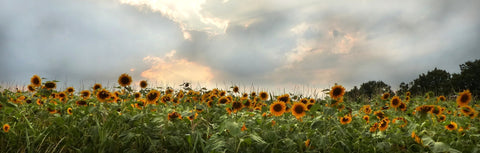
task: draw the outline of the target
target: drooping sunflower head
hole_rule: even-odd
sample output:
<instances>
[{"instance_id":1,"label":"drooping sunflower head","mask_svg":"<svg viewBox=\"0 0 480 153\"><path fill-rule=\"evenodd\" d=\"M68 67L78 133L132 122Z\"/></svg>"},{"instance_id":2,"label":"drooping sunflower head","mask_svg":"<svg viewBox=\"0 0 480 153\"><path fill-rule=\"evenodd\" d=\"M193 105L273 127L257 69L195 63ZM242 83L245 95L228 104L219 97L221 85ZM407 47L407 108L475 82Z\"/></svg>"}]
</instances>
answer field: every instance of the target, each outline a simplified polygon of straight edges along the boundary
<instances>
[{"instance_id":1,"label":"drooping sunflower head","mask_svg":"<svg viewBox=\"0 0 480 153\"><path fill-rule=\"evenodd\" d=\"M385 119L384 118L381 122L380 120L379 127L380 132L381 131L385 131L388 127L390 121Z\"/></svg>"},{"instance_id":2,"label":"drooping sunflower head","mask_svg":"<svg viewBox=\"0 0 480 153\"><path fill-rule=\"evenodd\" d=\"M230 100L226 97L221 97L218 101L219 104L227 104Z\"/></svg>"},{"instance_id":3,"label":"drooping sunflower head","mask_svg":"<svg viewBox=\"0 0 480 153\"><path fill-rule=\"evenodd\" d=\"M307 103L306 107L307 105L307 110L309 110L313 107L314 103Z\"/></svg>"},{"instance_id":4,"label":"drooping sunflower head","mask_svg":"<svg viewBox=\"0 0 480 153\"><path fill-rule=\"evenodd\" d=\"M304 104L300 102L295 102L297 103L294 103L291 110L292 114L293 115L298 119L302 117L306 114L307 109L305 105L306 104Z\"/></svg>"},{"instance_id":5,"label":"drooping sunflower head","mask_svg":"<svg viewBox=\"0 0 480 153\"><path fill-rule=\"evenodd\" d=\"M263 91L259 93L259 95L262 101L263 99L264 101L268 99L268 97L269 97L267 92Z\"/></svg>"},{"instance_id":6,"label":"drooping sunflower head","mask_svg":"<svg viewBox=\"0 0 480 153\"><path fill-rule=\"evenodd\" d=\"M343 97L343 96L345 93L345 88L343 86L339 85L334 85L336 86L333 86L329 94L331 95L329 96L333 99L337 99L341 97Z\"/></svg>"},{"instance_id":7,"label":"drooping sunflower head","mask_svg":"<svg viewBox=\"0 0 480 153\"><path fill-rule=\"evenodd\" d=\"M142 80L142 82L141 80L139 84L142 89L146 88L148 85L147 81L146 80Z\"/></svg>"},{"instance_id":8,"label":"drooping sunflower head","mask_svg":"<svg viewBox=\"0 0 480 153\"><path fill-rule=\"evenodd\" d=\"M31 84L27 86L28 90L28 91L33 92L36 90L34 85Z\"/></svg>"},{"instance_id":9,"label":"drooping sunflower head","mask_svg":"<svg viewBox=\"0 0 480 153\"><path fill-rule=\"evenodd\" d=\"M66 92L70 94L74 92L76 90L72 87L68 87L66 90Z\"/></svg>"},{"instance_id":10,"label":"drooping sunflower head","mask_svg":"<svg viewBox=\"0 0 480 153\"><path fill-rule=\"evenodd\" d=\"M52 81L47 81L44 86L45 86L46 89L55 89L56 87L56 83Z\"/></svg>"},{"instance_id":11,"label":"drooping sunflower head","mask_svg":"<svg viewBox=\"0 0 480 153\"><path fill-rule=\"evenodd\" d=\"M285 94L280 96L279 97L278 95L277 100L281 102L288 103L290 100L290 95L289 94Z\"/></svg>"},{"instance_id":12,"label":"drooping sunflower head","mask_svg":"<svg viewBox=\"0 0 480 153\"><path fill-rule=\"evenodd\" d=\"M465 90L462 92L460 92L456 100L458 106L464 106L468 105L472 98L472 96L469 90Z\"/></svg>"},{"instance_id":13,"label":"drooping sunflower head","mask_svg":"<svg viewBox=\"0 0 480 153\"><path fill-rule=\"evenodd\" d=\"M474 109L471 107L467 105L466 106L462 106L460 109L460 110L465 116L469 116L470 114L474 113Z\"/></svg>"},{"instance_id":14,"label":"drooping sunflower head","mask_svg":"<svg viewBox=\"0 0 480 153\"><path fill-rule=\"evenodd\" d=\"M432 114L438 115L443 113L442 110L443 109L439 106L434 107L436 106L434 106L431 111Z\"/></svg>"},{"instance_id":15,"label":"drooping sunflower head","mask_svg":"<svg viewBox=\"0 0 480 153\"><path fill-rule=\"evenodd\" d=\"M130 77L128 74L124 73L120 75L118 79L118 82L120 86L125 87L130 85L132 81L131 75Z\"/></svg>"},{"instance_id":16,"label":"drooping sunflower head","mask_svg":"<svg viewBox=\"0 0 480 153\"><path fill-rule=\"evenodd\" d=\"M448 130L453 131L451 130L456 130L457 128L457 124L455 122L451 121L450 124L449 124L444 127Z\"/></svg>"},{"instance_id":17,"label":"drooping sunflower head","mask_svg":"<svg viewBox=\"0 0 480 153\"><path fill-rule=\"evenodd\" d=\"M99 91L96 96L97 98L100 102L105 102L109 97L110 99L111 95L109 91L105 89L103 89Z\"/></svg>"},{"instance_id":18,"label":"drooping sunflower head","mask_svg":"<svg viewBox=\"0 0 480 153\"><path fill-rule=\"evenodd\" d=\"M286 108L286 104L282 102L277 101L273 103L270 106L270 113L274 115L275 116L280 116L284 113Z\"/></svg>"},{"instance_id":19,"label":"drooping sunflower head","mask_svg":"<svg viewBox=\"0 0 480 153\"><path fill-rule=\"evenodd\" d=\"M381 98L382 100L386 100L390 97L390 93L387 92L383 94Z\"/></svg>"},{"instance_id":20,"label":"drooping sunflower head","mask_svg":"<svg viewBox=\"0 0 480 153\"><path fill-rule=\"evenodd\" d=\"M80 92L80 96L84 98L85 98L85 99L90 97L91 93L89 90L84 90Z\"/></svg>"},{"instance_id":21,"label":"drooping sunflower head","mask_svg":"<svg viewBox=\"0 0 480 153\"><path fill-rule=\"evenodd\" d=\"M152 90L146 95L146 99L147 103L156 103L156 102L160 97L160 92L156 90Z\"/></svg>"},{"instance_id":22,"label":"drooping sunflower head","mask_svg":"<svg viewBox=\"0 0 480 153\"><path fill-rule=\"evenodd\" d=\"M35 87L40 87L41 85L42 79L37 75L33 75L30 81L31 82L31 86L32 85Z\"/></svg>"},{"instance_id":23,"label":"drooping sunflower head","mask_svg":"<svg viewBox=\"0 0 480 153\"><path fill-rule=\"evenodd\" d=\"M390 101L390 103L391 107L396 108L398 108L402 102L401 101L399 97L398 96L394 96Z\"/></svg>"},{"instance_id":24,"label":"drooping sunflower head","mask_svg":"<svg viewBox=\"0 0 480 153\"><path fill-rule=\"evenodd\" d=\"M98 83L96 83L95 85L94 83L93 89L94 91L102 88L102 85Z\"/></svg>"},{"instance_id":25,"label":"drooping sunflower head","mask_svg":"<svg viewBox=\"0 0 480 153\"><path fill-rule=\"evenodd\" d=\"M180 114L176 112L172 112L168 114L168 120L182 119L182 118L181 114Z\"/></svg>"},{"instance_id":26,"label":"drooping sunflower head","mask_svg":"<svg viewBox=\"0 0 480 153\"><path fill-rule=\"evenodd\" d=\"M369 121L370 117L367 115L365 115L361 118L367 122L365 123L369 123Z\"/></svg>"},{"instance_id":27,"label":"drooping sunflower head","mask_svg":"<svg viewBox=\"0 0 480 153\"><path fill-rule=\"evenodd\" d=\"M404 111L404 113L407 109L406 104L402 102L401 102L398 108L402 111Z\"/></svg>"}]
</instances>

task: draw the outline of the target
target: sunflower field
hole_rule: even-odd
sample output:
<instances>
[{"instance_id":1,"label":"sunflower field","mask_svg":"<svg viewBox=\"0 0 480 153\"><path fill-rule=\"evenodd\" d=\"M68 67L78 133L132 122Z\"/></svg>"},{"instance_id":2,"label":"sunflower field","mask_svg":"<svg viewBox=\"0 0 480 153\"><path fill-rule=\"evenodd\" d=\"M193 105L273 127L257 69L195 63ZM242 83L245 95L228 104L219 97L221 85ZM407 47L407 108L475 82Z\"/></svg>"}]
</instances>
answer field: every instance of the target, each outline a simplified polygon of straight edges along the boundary
<instances>
[{"instance_id":1,"label":"sunflower field","mask_svg":"<svg viewBox=\"0 0 480 153\"><path fill-rule=\"evenodd\" d=\"M32 77L26 91L12 91L5 89L0 92L0 152L478 152L480 147L479 102L474 100L469 90L456 93L457 97L446 97L441 95L428 97L421 96L411 97L409 92L403 95L391 95L387 93L378 96L369 101L350 101L344 98L345 88L340 85L334 85L323 99L288 94L276 95L263 91L241 93L236 85L229 89L206 89L192 90L187 83L182 89L150 87L145 80L139 82L140 90L132 89L132 77L123 73L118 80L119 87L104 87L100 84L94 84L88 90L78 91L72 87L57 91L57 80L49 81L36 75Z\"/></svg>"}]
</instances>

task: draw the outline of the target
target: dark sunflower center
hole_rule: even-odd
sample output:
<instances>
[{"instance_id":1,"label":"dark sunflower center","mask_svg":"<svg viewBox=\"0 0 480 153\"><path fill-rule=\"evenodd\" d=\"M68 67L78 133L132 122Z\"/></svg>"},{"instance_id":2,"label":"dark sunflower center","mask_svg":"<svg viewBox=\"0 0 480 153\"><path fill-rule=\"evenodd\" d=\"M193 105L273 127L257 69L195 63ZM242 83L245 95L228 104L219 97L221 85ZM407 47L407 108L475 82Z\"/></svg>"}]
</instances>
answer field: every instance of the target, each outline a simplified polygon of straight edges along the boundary
<instances>
[{"instance_id":1,"label":"dark sunflower center","mask_svg":"<svg viewBox=\"0 0 480 153\"><path fill-rule=\"evenodd\" d=\"M151 101L155 100L158 96L157 93L151 93L147 95L147 99L150 101Z\"/></svg>"},{"instance_id":2,"label":"dark sunflower center","mask_svg":"<svg viewBox=\"0 0 480 153\"><path fill-rule=\"evenodd\" d=\"M448 128L453 129L454 127L454 125L450 124L449 123Z\"/></svg>"},{"instance_id":3,"label":"dark sunflower center","mask_svg":"<svg viewBox=\"0 0 480 153\"><path fill-rule=\"evenodd\" d=\"M273 108L275 112L279 112L282 111L283 107L282 108L281 104L275 104Z\"/></svg>"},{"instance_id":4,"label":"dark sunflower center","mask_svg":"<svg viewBox=\"0 0 480 153\"><path fill-rule=\"evenodd\" d=\"M395 106L399 104L399 100L397 99L393 99L392 102L393 106L394 104Z\"/></svg>"},{"instance_id":5,"label":"dark sunflower center","mask_svg":"<svg viewBox=\"0 0 480 153\"><path fill-rule=\"evenodd\" d=\"M134 94L135 98L139 98L140 96L140 94L135 94L135 96Z\"/></svg>"},{"instance_id":6,"label":"dark sunflower center","mask_svg":"<svg viewBox=\"0 0 480 153\"><path fill-rule=\"evenodd\" d=\"M122 77L121 79L121 83L126 85L127 84L131 83L130 82L130 79L127 77Z\"/></svg>"},{"instance_id":7,"label":"dark sunflower center","mask_svg":"<svg viewBox=\"0 0 480 153\"><path fill-rule=\"evenodd\" d=\"M385 94L383 95L383 99L385 99L389 98L389 95Z\"/></svg>"},{"instance_id":8,"label":"dark sunflower center","mask_svg":"<svg viewBox=\"0 0 480 153\"><path fill-rule=\"evenodd\" d=\"M143 89L144 88L147 86L147 83L145 82L141 82L140 85Z\"/></svg>"},{"instance_id":9,"label":"dark sunflower center","mask_svg":"<svg viewBox=\"0 0 480 153\"><path fill-rule=\"evenodd\" d=\"M268 95L264 93L262 93L261 92L260 97L264 99L267 98Z\"/></svg>"},{"instance_id":10,"label":"dark sunflower center","mask_svg":"<svg viewBox=\"0 0 480 153\"><path fill-rule=\"evenodd\" d=\"M309 104L308 106L307 104L307 109L309 109L310 110L313 105L314 104Z\"/></svg>"},{"instance_id":11,"label":"dark sunflower center","mask_svg":"<svg viewBox=\"0 0 480 153\"><path fill-rule=\"evenodd\" d=\"M88 97L89 95L89 93L87 92L83 92L82 95L84 97Z\"/></svg>"},{"instance_id":12,"label":"dark sunflower center","mask_svg":"<svg viewBox=\"0 0 480 153\"><path fill-rule=\"evenodd\" d=\"M94 88L94 90L96 90L102 87L98 86L100 85L96 85L92 88Z\"/></svg>"},{"instance_id":13,"label":"dark sunflower center","mask_svg":"<svg viewBox=\"0 0 480 153\"><path fill-rule=\"evenodd\" d=\"M86 101L85 101L81 100L83 101L78 101L78 105L86 105Z\"/></svg>"},{"instance_id":14,"label":"dark sunflower center","mask_svg":"<svg viewBox=\"0 0 480 153\"><path fill-rule=\"evenodd\" d=\"M223 99L220 99L219 103L220 101L220 104L224 104L227 103L228 100L225 98L221 98Z\"/></svg>"},{"instance_id":15,"label":"dark sunflower center","mask_svg":"<svg viewBox=\"0 0 480 153\"><path fill-rule=\"evenodd\" d=\"M333 96L340 96L341 92L342 94L342 89L338 88L335 88L333 91Z\"/></svg>"},{"instance_id":16,"label":"dark sunflower center","mask_svg":"<svg viewBox=\"0 0 480 153\"><path fill-rule=\"evenodd\" d=\"M109 97L109 94L105 91L101 91L99 94L99 98L101 99L105 99Z\"/></svg>"},{"instance_id":17,"label":"dark sunflower center","mask_svg":"<svg viewBox=\"0 0 480 153\"><path fill-rule=\"evenodd\" d=\"M466 103L467 102L469 98L468 95L464 94L465 95L462 95L460 100L462 103Z\"/></svg>"},{"instance_id":18,"label":"dark sunflower center","mask_svg":"<svg viewBox=\"0 0 480 153\"><path fill-rule=\"evenodd\" d=\"M380 127L384 128L385 127L388 125L386 121L382 121Z\"/></svg>"},{"instance_id":19,"label":"dark sunflower center","mask_svg":"<svg viewBox=\"0 0 480 153\"><path fill-rule=\"evenodd\" d=\"M298 106L294 108L294 111L298 114L300 114L304 112L304 108L300 106Z\"/></svg>"},{"instance_id":20,"label":"dark sunflower center","mask_svg":"<svg viewBox=\"0 0 480 153\"><path fill-rule=\"evenodd\" d=\"M281 97L280 96L279 101L286 102L288 101L288 97L287 97L283 96L285 97Z\"/></svg>"},{"instance_id":21,"label":"dark sunflower center","mask_svg":"<svg viewBox=\"0 0 480 153\"><path fill-rule=\"evenodd\" d=\"M39 84L40 84L40 80L37 78L33 78L32 83L36 85Z\"/></svg>"},{"instance_id":22,"label":"dark sunflower center","mask_svg":"<svg viewBox=\"0 0 480 153\"><path fill-rule=\"evenodd\" d=\"M349 118L347 117L345 117L341 120L344 122L348 122L349 120Z\"/></svg>"},{"instance_id":23,"label":"dark sunflower center","mask_svg":"<svg viewBox=\"0 0 480 153\"><path fill-rule=\"evenodd\" d=\"M48 88L54 88L56 86L55 83L49 82L45 84L45 87Z\"/></svg>"},{"instance_id":24,"label":"dark sunflower center","mask_svg":"<svg viewBox=\"0 0 480 153\"><path fill-rule=\"evenodd\" d=\"M239 102L234 102L233 105L233 109L238 109L242 107L242 104Z\"/></svg>"},{"instance_id":25,"label":"dark sunflower center","mask_svg":"<svg viewBox=\"0 0 480 153\"><path fill-rule=\"evenodd\" d=\"M301 101L302 103L307 104L308 101L306 99L302 99Z\"/></svg>"},{"instance_id":26,"label":"dark sunflower center","mask_svg":"<svg viewBox=\"0 0 480 153\"><path fill-rule=\"evenodd\" d=\"M470 111L470 109L466 108L465 108L462 110L466 113L469 113Z\"/></svg>"},{"instance_id":27,"label":"dark sunflower center","mask_svg":"<svg viewBox=\"0 0 480 153\"><path fill-rule=\"evenodd\" d=\"M250 101L246 101L244 105L247 107L248 107L252 104L251 103Z\"/></svg>"}]
</instances>

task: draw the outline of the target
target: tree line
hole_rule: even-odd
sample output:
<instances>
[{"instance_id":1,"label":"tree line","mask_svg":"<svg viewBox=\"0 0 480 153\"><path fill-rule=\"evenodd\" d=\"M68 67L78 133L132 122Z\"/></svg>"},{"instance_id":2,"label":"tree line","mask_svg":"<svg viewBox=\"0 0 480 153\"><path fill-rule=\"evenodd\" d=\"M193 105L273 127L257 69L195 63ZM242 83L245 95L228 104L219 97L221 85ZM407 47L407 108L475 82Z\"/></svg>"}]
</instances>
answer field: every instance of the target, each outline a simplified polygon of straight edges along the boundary
<instances>
[{"instance_id":1,"label":"tree line","mask_svg":"<svg viewBox=\"0 0 480 153\"><path fill-rule=\"evenodd\" d=\"M466 89L470 90L473 96L475 97L480 95L480 59L473 61L468 61L465 63L460 65L460 73L455 73L451 74L444 70L436 68L430 71L421 74L414 80L408 83L401 82L397 91L392 91L391 86L381 81L369 81L361 84L359 88L356 86L345 93L345 98L356 101L361 100L369 100L377 96L387 92L391 95L404 95L407 91L411 92L412 96L421 96L425 95L434 96L442 95L447 96L452 96Z\"/></svg>"}]
</instances>

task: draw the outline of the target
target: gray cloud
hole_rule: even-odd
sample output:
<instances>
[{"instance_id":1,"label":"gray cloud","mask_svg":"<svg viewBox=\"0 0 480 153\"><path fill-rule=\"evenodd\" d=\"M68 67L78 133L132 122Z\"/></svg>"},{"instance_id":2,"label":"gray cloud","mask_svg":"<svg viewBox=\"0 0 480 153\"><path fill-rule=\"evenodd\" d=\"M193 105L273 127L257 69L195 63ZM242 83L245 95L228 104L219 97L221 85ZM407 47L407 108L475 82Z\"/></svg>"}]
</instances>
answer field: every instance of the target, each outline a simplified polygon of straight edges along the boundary
<instances>
[{"instance_id":1,"label":"gray cloud","mask_svg":"<svg viewBox=\"0 0 480 153\"><path fill-rule=\"evenodd\" d=\"M202 23L198 29L183 29L191 35L191 40L184 40L179 22L190 24L202 21L198 19L174 21L172 16L167 17L144 6L140 8L110 0L98 1L72 1L51 0L39 2L24 0L22 1L0 2L0 20L5 21L0 24L0 72L0 80L27 80L33 73L60 79L66 77L72 80L114 80L121 73L128 72L130 68L136 69L133 75L140 79L140 72L151 67L141 60L147 56L161 57L172 50L177 50L175 56L213 68L215 82L241 82L245 84L255 83L260 86L289 86L293 84L322 87L327 87L335 83L339 83L349 88L370 80L382 80L396 88L400 82L409 82L419 75L436 67L452 72L458 72L458 65L467 61L480 58L479 46L480 34L480 1L405 1L399 2L371 1L304 1L300 2L284 1L264 1L210 0L203 4L199 13L205 17L214 17L229 23L225 33L212 35L208 27L212 24ZM214 31L218 31L218 27L211 27ZM190 28L196 25L186 25ZM9 65L16 62L16 66Z\"/></svg>"}]
</instances>

